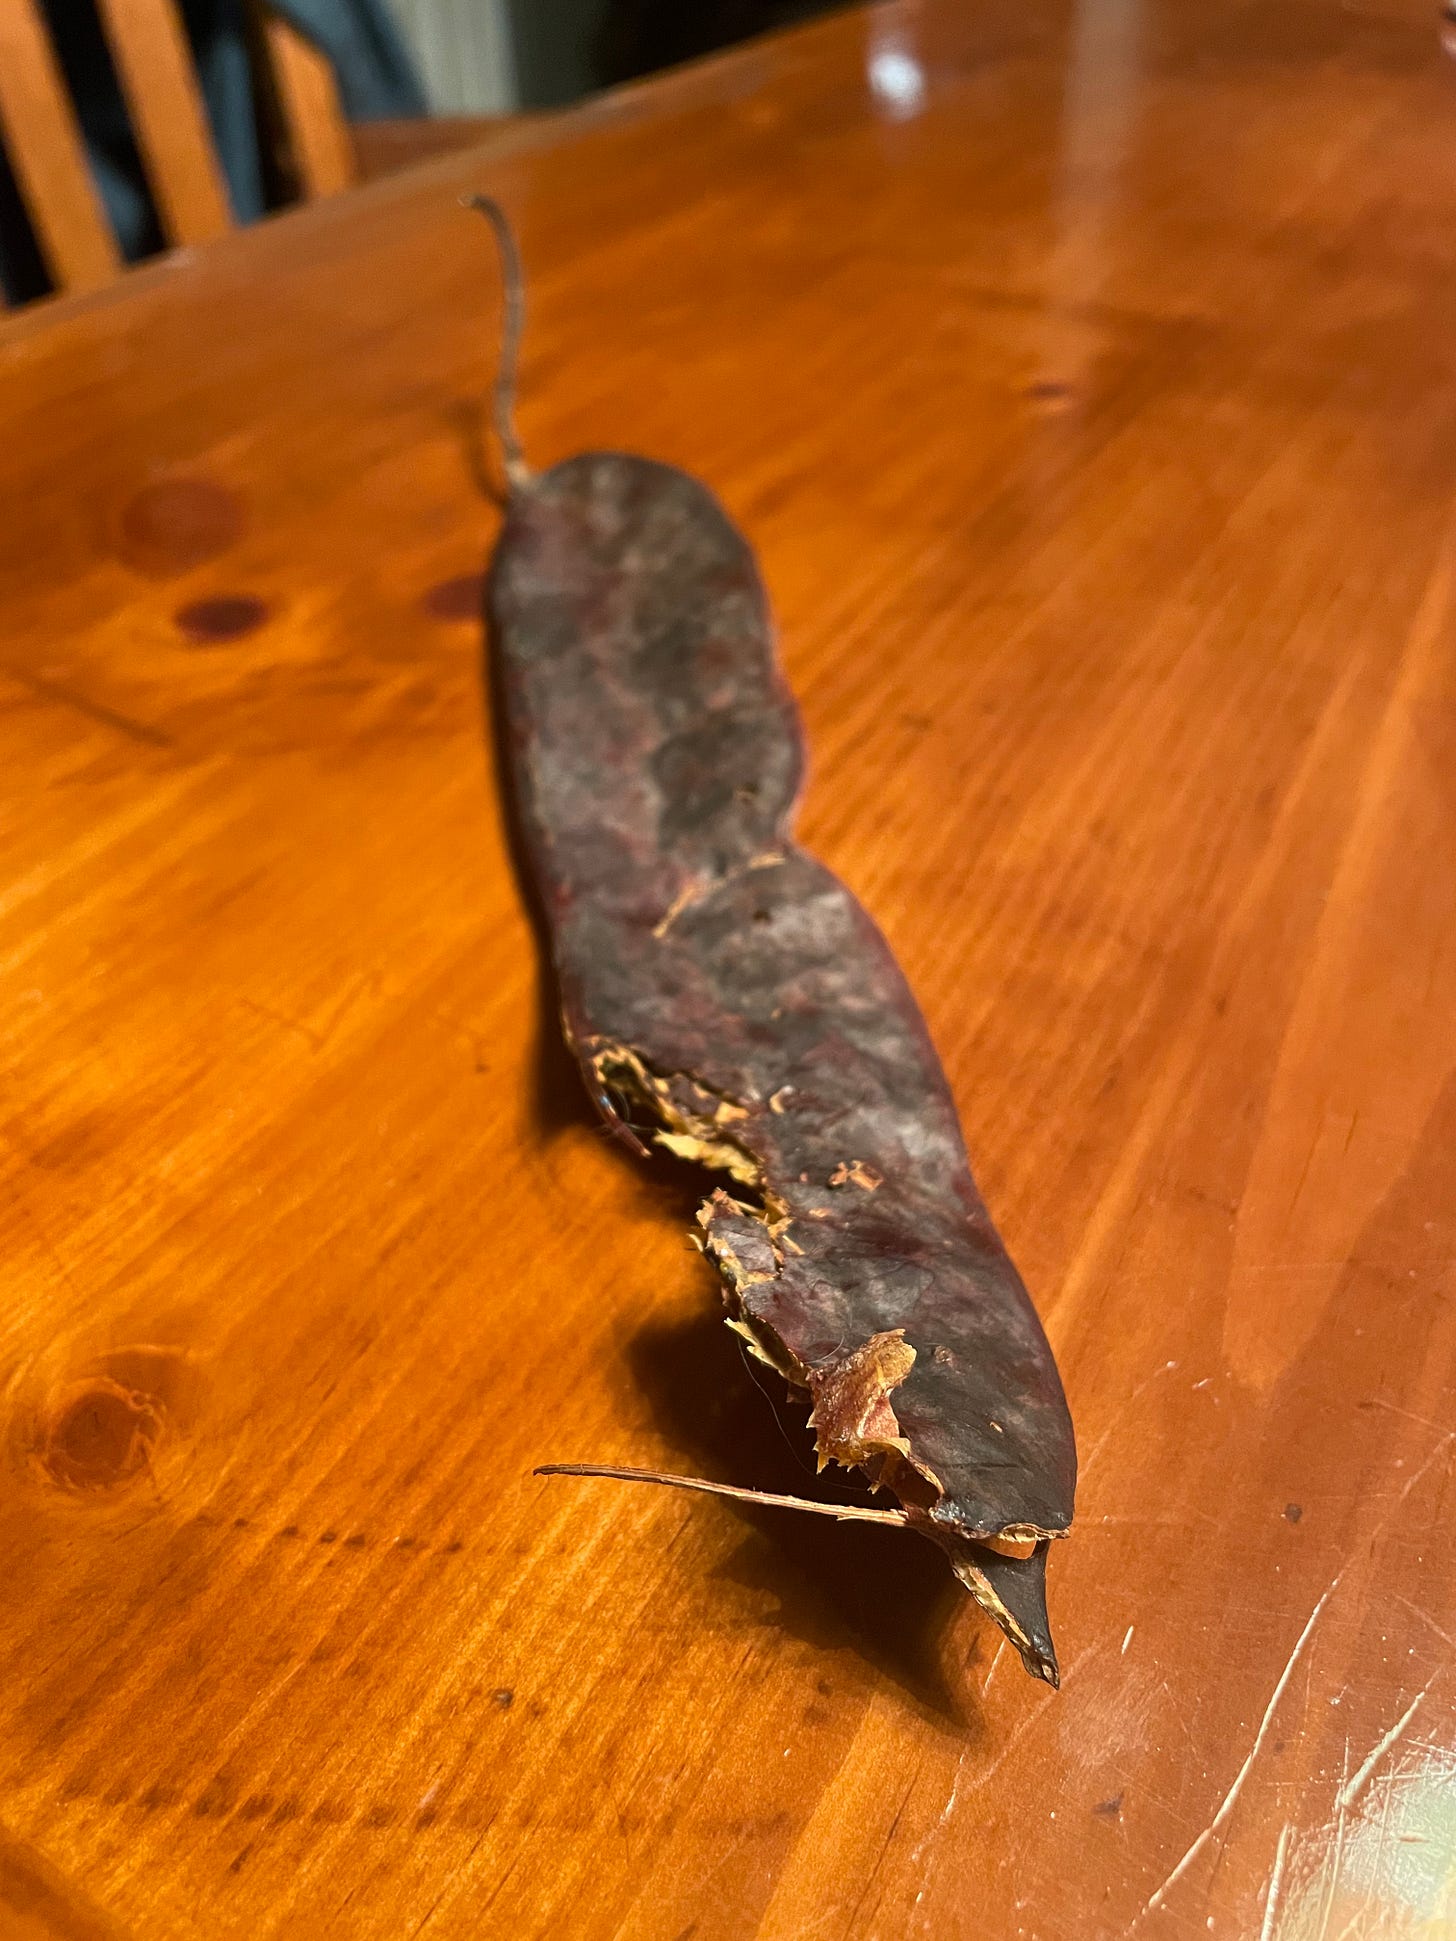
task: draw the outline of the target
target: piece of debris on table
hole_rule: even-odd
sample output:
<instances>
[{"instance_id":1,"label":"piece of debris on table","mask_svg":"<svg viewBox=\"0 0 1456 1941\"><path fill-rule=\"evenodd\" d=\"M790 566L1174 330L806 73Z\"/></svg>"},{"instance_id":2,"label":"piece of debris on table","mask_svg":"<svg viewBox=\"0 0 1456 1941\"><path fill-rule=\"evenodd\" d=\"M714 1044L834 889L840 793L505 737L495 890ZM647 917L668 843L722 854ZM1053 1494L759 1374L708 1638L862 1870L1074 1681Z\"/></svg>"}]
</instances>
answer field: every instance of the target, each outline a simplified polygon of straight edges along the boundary
<instances>
[{"instance_id":1,"label":"piece of debris on table","mask_svg":"<svg viewBox=\"0 0 1456 1941\"><path fill-rule=\"evenodd\" d=\"M730 1325L809 1407L820 1462L856 1467L902 1506L862 1517L901 1524L932 1540L1041 1679L1059 1680L1043 1590L1048 1543L1071 1525L1076 1466L1073 1427L1039 1318L974 1186L952 1096L914 999L884 939L852 894L790 835L804 758L796 709L775 661L765 594L749 546L702 483L667 465L619 452L588 452L533 475L523 462L510 417L522 293L514 243L500 210L475 198L498 232L507 274L507 326L495 414L510 490L487 596L521 829L549 929L565 1033L603 1117L641 1150L634 1126L670 1152L723 1176L698 1213L701 1245L721 1271ZM635 1473L559 1464L578 1473Z\"/></svg>"}]
</instances>

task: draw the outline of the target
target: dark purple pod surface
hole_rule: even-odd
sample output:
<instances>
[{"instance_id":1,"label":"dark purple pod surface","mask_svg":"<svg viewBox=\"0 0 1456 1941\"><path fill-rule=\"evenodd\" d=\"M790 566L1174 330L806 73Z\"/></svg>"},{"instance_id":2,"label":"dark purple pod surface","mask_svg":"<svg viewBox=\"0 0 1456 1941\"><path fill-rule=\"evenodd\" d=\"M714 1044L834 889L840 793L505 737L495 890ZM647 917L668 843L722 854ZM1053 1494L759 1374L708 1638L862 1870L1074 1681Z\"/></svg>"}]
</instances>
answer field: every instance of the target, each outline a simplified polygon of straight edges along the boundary
<instances>
[{"instance_id":1,"label":"dark purple pod surface","mask_svg":"<svg viewBox=\"0 0 1456 1941\"><path fill-rule=\"evenodd\" d=\"M803 764L797 713L775 661L765 596L749 546L704 487L678 470L631 455L591 452L516 484L493 565L489 597L522 825L550 930L566 1035L604 1117L651 1124L661 1145L724 1176L699 1215L704 1248L720 1266L731 1324L810 1404L821 1459L858 1466L897 1497L1041 1678L1058 1678L1043 1598L1046 1544L1071 1524L1076 1465L1072 1427L1052 1355L1034 1310L973 1183L953 1100L912 994L880 933L854 897L789 835Z\"/></svg>"}]
</instances>

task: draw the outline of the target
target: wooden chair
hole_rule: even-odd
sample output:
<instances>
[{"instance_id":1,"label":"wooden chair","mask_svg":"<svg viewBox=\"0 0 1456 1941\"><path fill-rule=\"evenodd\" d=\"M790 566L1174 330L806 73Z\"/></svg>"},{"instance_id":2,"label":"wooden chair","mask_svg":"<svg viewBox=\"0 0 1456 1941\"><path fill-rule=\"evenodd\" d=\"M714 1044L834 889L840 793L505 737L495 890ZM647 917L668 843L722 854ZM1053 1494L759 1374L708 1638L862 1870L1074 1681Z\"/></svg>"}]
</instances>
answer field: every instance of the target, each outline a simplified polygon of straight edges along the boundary
<instances>
[{"instance_id":1,"label":"wooden chair","mask_svg":"<svg viewBox=\"0 0 1456 1941\"><path fill-rule=\"evenodd\" d=\"M0 0L0 128L41 252L57 290L97 288L117 275L124 266L88 167L81 134L37 0ZM233 217L175 0L96 0L164 235L172 246L203 242L231 228ZM355 178L354 154L331 67L319 50L264 6L260 13L259 42L298 194L307 199L341 190Z\"/></svg>"}]
</instances>

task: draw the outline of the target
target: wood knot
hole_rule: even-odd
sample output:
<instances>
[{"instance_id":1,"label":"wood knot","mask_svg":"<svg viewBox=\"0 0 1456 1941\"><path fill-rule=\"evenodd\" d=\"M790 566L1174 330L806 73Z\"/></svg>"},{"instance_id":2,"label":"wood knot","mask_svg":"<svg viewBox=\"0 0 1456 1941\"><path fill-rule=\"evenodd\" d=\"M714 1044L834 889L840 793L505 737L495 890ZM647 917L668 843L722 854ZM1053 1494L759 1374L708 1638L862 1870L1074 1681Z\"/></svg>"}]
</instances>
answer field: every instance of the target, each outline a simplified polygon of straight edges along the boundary
<instances>
[{"instance_id":1,"label":"wood knot","mask_svg":"<svg viewBox=\"0 0 1456 1941\"><path fill-rule=\"evenodd\" d=\"M114 1495L145 1474L159 1488L176 1481L180 1465L186 1464L191 1445L188 1433L201 1400L201 1372L193 1355L181 1347L144 1343L110 1350L34 1387L32 1401L17 1421L24 1461L37 1480L91 1501Z\"/></svg>"},{"instance_id":2,"label":"wood knot","mask_svg":"<svg viewBox=\"0 0 1456 1941\"><path fill-rule=\"evenodd\" d=\"M40 1420L37 1453L39 1462L52 1481L64 1488L81 1491L105 1490L119 1487L146 1468L162 1432L164 1411L160 1402L107 1376L95 1376L61 1390Z\"/></svg>"}]
</instances>

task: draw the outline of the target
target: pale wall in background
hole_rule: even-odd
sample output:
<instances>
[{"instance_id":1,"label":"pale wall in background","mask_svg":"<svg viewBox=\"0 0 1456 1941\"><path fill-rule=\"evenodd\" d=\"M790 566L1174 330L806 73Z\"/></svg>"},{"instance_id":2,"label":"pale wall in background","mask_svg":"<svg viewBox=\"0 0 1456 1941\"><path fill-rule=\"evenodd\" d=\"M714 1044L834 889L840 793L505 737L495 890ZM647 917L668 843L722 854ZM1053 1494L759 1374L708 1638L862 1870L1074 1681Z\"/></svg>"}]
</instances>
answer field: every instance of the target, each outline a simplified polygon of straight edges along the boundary
<instances>
[{"instance_id":1,"label":"pale wall in background","mask_svg":"<svg viewBox=\"0 0 1456 1941\"><path fill-rule=\"evenodd\" d=\"M508 0L390 0L391 6L416 57L433 111L442 114L509 112L519 104Z\"/></svg>"}]
</instances>

